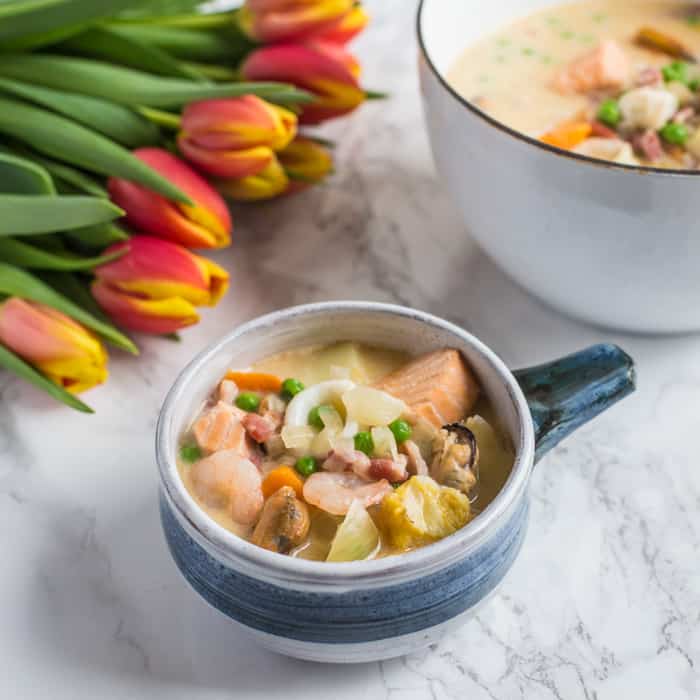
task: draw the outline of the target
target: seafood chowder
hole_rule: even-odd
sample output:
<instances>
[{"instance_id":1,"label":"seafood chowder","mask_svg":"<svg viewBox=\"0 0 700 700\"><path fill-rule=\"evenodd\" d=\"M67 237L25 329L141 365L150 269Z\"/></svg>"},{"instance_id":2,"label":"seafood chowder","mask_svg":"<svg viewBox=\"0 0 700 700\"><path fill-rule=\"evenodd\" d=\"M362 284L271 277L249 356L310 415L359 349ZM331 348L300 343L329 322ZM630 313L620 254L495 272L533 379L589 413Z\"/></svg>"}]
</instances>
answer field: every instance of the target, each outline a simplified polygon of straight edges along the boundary
<instances>
[{"instance_id":1,"label":"seafood chowder","mask_svg":"<svg viewBox=\"0 0 700 700\"><path fill-rule=\"evenodd\" d=\"M625 164L689 170L700 168L700 68L696 61L700 51L700 4L675 0L591 0L555 6L513 23L497 34L468 47L449 72L448 80L460 94L501 123L553 146L598 159Z\"/></svg>"},{"instance_id":2,"label":"seafood chowder","mask_svg":"<svg viewBox=\"0 0 700 700\"><path fill-rule=\"evenodd\" d=\"M228 371L180 440L178 468L186 488L202 509L219 524L256 545L281 554L320 561L345 562L398 554L438 541L463 527L493 500L506 481L514 462L514 452L469 366L457 350L447 348L413 358L402 353L350 343L296 349L264 359L250 368Z\"/></svg>"}]
</instances>

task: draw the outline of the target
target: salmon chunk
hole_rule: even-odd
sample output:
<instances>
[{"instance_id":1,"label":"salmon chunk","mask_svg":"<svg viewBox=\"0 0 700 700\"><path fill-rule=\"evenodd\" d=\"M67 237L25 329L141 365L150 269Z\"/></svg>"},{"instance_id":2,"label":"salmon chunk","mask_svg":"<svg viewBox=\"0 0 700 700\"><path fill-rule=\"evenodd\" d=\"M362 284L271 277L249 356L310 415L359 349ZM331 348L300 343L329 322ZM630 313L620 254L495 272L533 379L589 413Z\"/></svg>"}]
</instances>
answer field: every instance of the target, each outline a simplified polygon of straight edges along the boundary
<instances>
[{"instance_id":1,"label":"salmon chunk","mask_svg":"<svg viewBox=\"0 0 700 700\"><path fill-rule=\"evenodd\" d=\"M553 82L554 88L562 94L587 93L596 90L611 88L618 89L624 86L628 79L630 68L629 61L623 50L617 42L610 40L604 40L596 48L574 60L558 73Z\"/></svg>"},{"instance_id":2,"label":"salmon chunk","mask_svg":"<svg viewBox=\"0 0 700 700\"><path fill-rule=\"evenodd\" d=\"M193 426L193 433L199 447L206 453L212 453L224 450L234 450L242 456L248 456L248 447L246 439L246 431L241 421L240 412L237 408L220 401L211 408L205 411Z\"/></svg>"},{"instance_id":3,"label":"salmon chunk","mask_svg":"<svg viewBox=\"0 0 700 700\"><path fill-rule=\"evenodd\" d=\"M424 418L437 427L462 420L468 415L478 399L480 391L478 382L458 351L454 349L444 349L420 356L400 369L388 375L375 384L376 388L385 391L402 400L418 415Z\"/></svg>"}]
</instances>

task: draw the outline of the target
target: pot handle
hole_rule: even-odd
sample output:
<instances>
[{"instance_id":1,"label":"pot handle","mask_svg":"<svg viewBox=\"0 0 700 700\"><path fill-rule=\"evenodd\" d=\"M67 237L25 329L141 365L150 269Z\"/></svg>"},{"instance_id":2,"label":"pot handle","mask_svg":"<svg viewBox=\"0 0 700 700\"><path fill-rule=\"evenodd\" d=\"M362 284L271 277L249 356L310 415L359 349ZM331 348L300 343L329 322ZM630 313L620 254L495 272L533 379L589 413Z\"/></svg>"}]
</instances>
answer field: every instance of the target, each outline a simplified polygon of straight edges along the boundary
<instances>
[{"instance_id":1,"label":"pot handle","mask_svg":"<svg viewBox=\"0 0 700 700\"><path fill-rule=\"evenodd\" d=\"M535 432L536 449L535 458L536 462L572 432L635 390L635 368L633 359L616 345L599 344L550 363L515 371L514 375L522 388L530 408Z\"/></svg>"}]
</instances>

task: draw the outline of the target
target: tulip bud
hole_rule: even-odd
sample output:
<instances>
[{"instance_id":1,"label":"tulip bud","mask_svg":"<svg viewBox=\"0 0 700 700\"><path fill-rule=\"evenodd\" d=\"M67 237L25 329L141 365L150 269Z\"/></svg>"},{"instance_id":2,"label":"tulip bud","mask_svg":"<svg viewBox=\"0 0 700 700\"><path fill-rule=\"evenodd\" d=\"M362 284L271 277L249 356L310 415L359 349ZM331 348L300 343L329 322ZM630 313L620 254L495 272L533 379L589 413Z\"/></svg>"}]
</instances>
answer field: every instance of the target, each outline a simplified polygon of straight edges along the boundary
<instances>
[{"instance_id":1,"label":"tulip bud","mask_svg":"<svg viewBox=\"0 0 700 700\"><path fill-rule=\"evenodd\" d=\"M237 14L238 24L245 34L255 41L264 43L302 41L316 36L337 26L353 9L354 0L247 0L244 6Z\"/></svg>"},{"instance_id":2,"label":"tulip bud","mask_svg":"<svg viewBox=\"0 0 700 700\"><path fill-rule=\"evenodd\" d=\"M247 95L236 99L214 99L192 103L185 108L182 118L182 129L178 137L178 145L184 156L200 170L219 177L240 178L256 174L265 169L274 158L274 151L284 148L296 134L297 117L292 112L269 103L253 95Z\"/></svg>"},{"instance_id":3,"label":"tulip bud","mask_svg":"<svg viewBox=\"0 0 700 700\"><path fill-rule=\"evenodd\" d=\"M195 306L216 305L228 287L228 273L210 260L193 254L185 248L161 239L137 235L126 241L118 243L107 249L106 253L128 250L120 258L95 269L96 278L92 286L92 294L100 306L120 325L131 330L156 334L168 334L195 323L200 319Z\"/></svg>"},{"instance_id":4,"label":"tulip bud","mask_svg":"<svg viewBox=\"0 0 700 700\"><path fill-rule=\"evenodd\" d=\"M333 160L330 151L314 140L302 136L298 137L284 149L276 154L290 181L285 193L290 194L305 189L311 185L319 183L333 171Z\"/></svg>"},{"instance_id":5,"label":"tulip bud","mask_svg":"<svg viewBox=\"0 0 700 700\"><path fill-rule=\"evenodd\" d=\"M241 73L244 80L259 81L271 80L290 83L313 94L315 100L303 106L300 123L313 124L351 112L366 99L366 93L360 86L358 80L360 69L359 64L353 56L340 46L329 42L315 41L304 45L286 44L266 46L253 51L243 63Z\"/></svg>"},{"instance_id":6,"label":"tulip bud","mask_svg":"<svg viewBox=\"0 0 700 700\"><path fill-rule=\"evenodd\" d=\"M0 304L0 343L35 367L54 383L72 393L79 393L104 382L108 375L107 365L108 355L102 343L91 333L72 319L51 307L15 297L11 297Z\"/></svg>"},{"instance_id":7,"label":"tulip bud","mask_svg":"<svg viewBox=\"0 0 700 700\"><path fill-rule=\"evenodd\" d=\"M359 5L355 5L352 10L339 19L332 25L319 33L316 38L329 42L340 44L346 44L362 32L366 27L369 21L369 17L365 10Z\"/></svg>"},{"instance_id":8,"label":"tulip bud","mask_svg":"<svg viewBox=\"0 0 700 700\"><path fill-rule=\"evenodd\" d=\"M277 157L274 157L270 164L262 171L255 175L243 178L222 180L217 182L218 189L225 196L233 200L242 202L268 200L285 193L290 185L290 181Z\"/></svg>"},{"instance_id":9,"label":"tulip bud","mask_svg":"<svg viewBox=\"0 0 700 700\"><path fill-rule=\"evenodd\" d=\"M143 148L134 151L134 155L165 177L187 194L192 201L192 205L170 201L154 192L132 182L118 178L110 178L108 184L111 199L126 212L127 221L136 229L180 244L189 248L221 248L230 244L232 224L229 212L223 199L203 178L184 162L165 150L157 148Z\"/></svg>"}]
</instances>

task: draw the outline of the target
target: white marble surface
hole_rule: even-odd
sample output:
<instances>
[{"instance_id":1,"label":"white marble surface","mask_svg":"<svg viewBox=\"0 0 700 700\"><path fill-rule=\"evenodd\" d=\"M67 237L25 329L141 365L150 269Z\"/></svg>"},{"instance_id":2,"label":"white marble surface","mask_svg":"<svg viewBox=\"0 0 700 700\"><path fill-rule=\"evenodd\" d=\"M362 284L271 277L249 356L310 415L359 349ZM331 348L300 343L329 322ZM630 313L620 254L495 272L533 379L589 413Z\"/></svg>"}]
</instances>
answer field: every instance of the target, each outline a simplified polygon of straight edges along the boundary
<instances>
[{"instance_id":1,"label":"white marble surface","mask_svg":"<svg viewBox=\"0 0 700 700\"><path fill-rule=\"evenodd\" d=\"M441 699L689 700L700 697L700 471L697 454L700 423L700 337L662 339L622 336L573 323L544 307L516 287L473 246L435 175L423 130L414 68L413 1L373 0L374 26L357 47L367 66L367 84L392 91L391 101L371 104L352 119L327 130L344 138L338 150L338 173L327 187L281 203L236 211L235 246L218 257L233 272L233 288L226 301L177 343L145 341L142 358L115 357L109 384L87 395L98 414L86 418L50 404L32 389L0 374L0 611L0 697L33 700L145 698L176 700L251 698L402 700ZM436 647L402 660L356 667L323 667L277 657L255 647L189 591L167 554L157 519L153 431L160 402L178 371L193 353L243 319L289 304L332 298L366 298L411 304L462 323L494 347L513 366L541 361L598 341L619 341L639 363L639 393L567 441L539 466L532 481L532 518L525 548L500 593L479 616Z\"/></svg>"}]
</instances>

